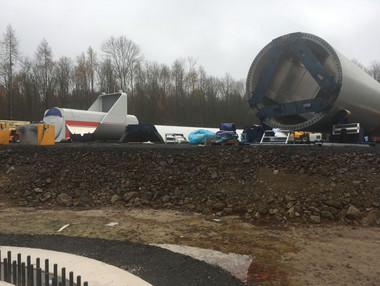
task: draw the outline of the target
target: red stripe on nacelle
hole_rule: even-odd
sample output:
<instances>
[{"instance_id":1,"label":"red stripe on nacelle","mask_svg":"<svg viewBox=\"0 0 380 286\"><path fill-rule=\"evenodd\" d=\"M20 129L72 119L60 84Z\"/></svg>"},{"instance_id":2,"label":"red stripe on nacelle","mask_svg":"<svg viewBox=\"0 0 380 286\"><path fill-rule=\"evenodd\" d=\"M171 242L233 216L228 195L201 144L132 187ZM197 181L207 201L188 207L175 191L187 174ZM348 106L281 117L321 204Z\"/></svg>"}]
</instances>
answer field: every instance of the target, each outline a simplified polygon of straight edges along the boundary
<instances>
[{"instance_id":1,"label":"red stripe on nacelle","mask_svg":"<svg viewBox=\"0 0 380 286\"><path fill-rule=\"evenodd\" d=\"M99 125L99 122L80 121L70 120L66 120L65 123L66 124L70 126L95 126L95 127Z\"/></svg>"}]
</instances>

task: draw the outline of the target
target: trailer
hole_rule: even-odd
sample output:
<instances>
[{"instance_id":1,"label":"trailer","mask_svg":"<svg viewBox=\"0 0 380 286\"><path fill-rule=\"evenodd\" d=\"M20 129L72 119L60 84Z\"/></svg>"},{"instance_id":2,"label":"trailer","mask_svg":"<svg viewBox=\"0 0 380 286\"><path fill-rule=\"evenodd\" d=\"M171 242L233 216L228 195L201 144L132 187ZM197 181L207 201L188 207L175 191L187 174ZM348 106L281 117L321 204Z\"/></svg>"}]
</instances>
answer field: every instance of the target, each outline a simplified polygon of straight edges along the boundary
<instances>
[{"instance_id":1,"label":"trailer","mask_svg":"<svg viewBox=\"0 0 380 286\"><path fill-rule=\"evenodd\" d=\"M184 133L166 133L165 136L165 143L168 144L180 144L189 143L183 134Z\"/></svg>"},{"instance_id":2,"label":"trailer","mask_svg":"<svg viewBox=\"0 0 380 286\"><path fill-rule=\"evenodd\" d=\"M260 142L260 144L272 144L270 145L277 144L275 145L282 144L288 144L291 133L291 131L287 130L273 129L271 130L265 130Z\"/></svg>"},{"instance_id":3,"label":"trailer","mask_svg":"<svg viewBox=\"0 0 380 286\"><path fill-rule=\"evenodd\" d=\"M265 130L260 141L260 144L275 145L294 144L301 145L309 145L309 144L321 146L358 146L356 145L365 146L375 146L376 142L371 137L365 136L363 129L359 123L349 123L345 124L340 124L334 125L330 133L325 133L305 131L299 131L283 130L275 128L269 130Z\"/></svg>"}]
</instances>

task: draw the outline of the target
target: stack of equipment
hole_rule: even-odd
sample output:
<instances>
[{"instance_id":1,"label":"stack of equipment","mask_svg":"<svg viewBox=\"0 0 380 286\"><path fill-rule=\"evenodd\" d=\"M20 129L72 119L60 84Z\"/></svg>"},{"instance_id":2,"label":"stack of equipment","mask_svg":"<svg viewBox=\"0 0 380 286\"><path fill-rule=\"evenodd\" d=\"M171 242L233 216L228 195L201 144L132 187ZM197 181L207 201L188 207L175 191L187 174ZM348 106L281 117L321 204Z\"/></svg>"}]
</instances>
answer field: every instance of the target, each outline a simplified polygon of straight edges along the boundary
<instances>
[{"instance_id":1,"label":"stack of equipment","mask_svg":"<svg viewBox=\"0 0 380 286\"><path fill-rule=\"evenodd\" d=\"M221 123L220 126L220 132L219 130L216 134L216 138L215 143L219 143L231 140L237 140L238 138L238 136L236 132L236 128L235 123Z\"/></svg>"}]
</instances>

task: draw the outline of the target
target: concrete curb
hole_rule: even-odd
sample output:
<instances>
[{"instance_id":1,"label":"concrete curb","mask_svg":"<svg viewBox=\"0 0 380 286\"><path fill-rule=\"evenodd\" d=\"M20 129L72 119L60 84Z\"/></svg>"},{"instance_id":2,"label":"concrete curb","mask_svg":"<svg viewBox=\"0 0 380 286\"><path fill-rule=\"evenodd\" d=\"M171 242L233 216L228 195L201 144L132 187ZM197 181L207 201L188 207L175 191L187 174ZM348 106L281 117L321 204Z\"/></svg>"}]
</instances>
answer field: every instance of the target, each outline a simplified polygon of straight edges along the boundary
<instances>
[{"instance_id":1,"label":"concrete curb","mask_svg":"<svg viewBox=\"0 0 380 286\"><path fill-rule=\"evenodd\" d=\"M40 258L43 261L48 258L50 265L58 264L58 273L60 276L60 270L63 266L69 271L73 271L75 275L81 275L83 281L87 281L90 286L118 286L122 285L129 286L151 286L151 284L128 272L117 267L92 259L76 255L60 252L35 248L16 247L8 246L0 246L0 251L5 255L8 251L12 251L12 257L16 258L17 254L21 253L23 261L26 261L27 256L30 255L33 262L36 258ZM6 282L0 282L1 285L12 285L10 284L1 284Z\"/></svg>"}]
</instances>

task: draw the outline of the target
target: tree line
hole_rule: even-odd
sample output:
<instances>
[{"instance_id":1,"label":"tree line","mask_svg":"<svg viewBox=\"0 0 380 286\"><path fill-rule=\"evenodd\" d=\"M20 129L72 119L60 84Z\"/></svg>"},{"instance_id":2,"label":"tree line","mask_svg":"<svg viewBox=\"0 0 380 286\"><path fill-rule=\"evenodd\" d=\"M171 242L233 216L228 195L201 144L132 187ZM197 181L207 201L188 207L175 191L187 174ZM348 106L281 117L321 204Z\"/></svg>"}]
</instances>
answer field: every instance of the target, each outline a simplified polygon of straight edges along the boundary
<instances>
[{"instance_id":1,"label":"tree line","mask_svg":"<svg viewBox=\"0 0 380 286\"><path fill-rule=\"evenodd\" d=\"M33 57L23 56L19 49L19 42L12 26L8 24L1 40L0 53L0 119L38 121L42 119L45 110L55 106L79 109L87 109L101 92L111 93L121 90L128 92L128 113L136 115L141 122L146 123L192 126L218 127L221 122L234 122L240 128L258 122L248 106L244 80L237 80L227 73L224 77L215 77L207 74L204 68L192 57L178 59L169 65L144 60L143 54L139 46L125 36L111 37L104 41L99 52L90 47L74 59L64 56L54 60L52 49L46 39L42 40L36 49ZM380 63L374 60L367 69L355 59L353 61L380 82Z\"/></svg>"},{"instance_id":2,"label":"tree line","mask_svg":"<svg viewBox=\"0 0 380 286\"><path fill-rule=\"evenodd\" d=\"M191 57L175 60L171 66L145 60L139 46L125 36L111 37L102 43L100 53L90 47L74 59L64 56L54 60L52 49L45 38L41 41L32 57L23 56L19 50L19 42L12 26L8 25L1 41L0 64L0 119L38 121L42 119L45 110L55 106L68 108L87 109L101 92L112 93L121 90L128 92L128 114L134 114L143 123L217 127L222 122L234 122L240 127L251 124L255 119L248 107L244 80L235 80L229 73L220 78L208 75L203 67L197 64L197 60Z\"/></svg>"}]
</instances>

